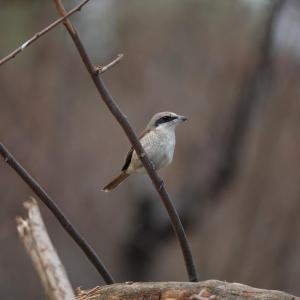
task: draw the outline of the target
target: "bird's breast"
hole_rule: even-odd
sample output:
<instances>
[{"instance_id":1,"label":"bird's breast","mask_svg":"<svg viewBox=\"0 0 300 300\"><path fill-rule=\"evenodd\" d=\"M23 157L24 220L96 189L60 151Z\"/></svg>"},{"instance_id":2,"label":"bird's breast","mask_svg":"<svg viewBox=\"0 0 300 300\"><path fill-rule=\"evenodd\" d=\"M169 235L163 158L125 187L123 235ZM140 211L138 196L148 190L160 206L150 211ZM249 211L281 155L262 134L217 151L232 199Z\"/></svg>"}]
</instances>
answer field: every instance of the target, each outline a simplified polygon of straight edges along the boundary
<instances>
[{"instance_id":1,"label":"bird's breast","mask_svg":"<svg viewBox=\"0 0 300 300\"><path fill-rule=\"evenodd\" d=\"M144 140L141 141L147 155L154 165L155 169L159 169L167 165L172 162L174 152L175 144L175 132L172 130L156 130L151 132L146 136Z\"/></svg>"},{"instance_id":2,"label":"bird's breast","mask_svg":"<svg viewBox=\"0 0 300 300\"><path fill-rule=\"evenodd\" d=\"M141 143L148 157L153 164L154 168L157 170L167 165L172 162L174 152L175 144L175 134L174 130L157 130L159 129L148 132L141 140ZM145 172L144 168L135 151L134 150L130 164L127 170L128 173L141 172Z\"/></svg>"}]
</instances>

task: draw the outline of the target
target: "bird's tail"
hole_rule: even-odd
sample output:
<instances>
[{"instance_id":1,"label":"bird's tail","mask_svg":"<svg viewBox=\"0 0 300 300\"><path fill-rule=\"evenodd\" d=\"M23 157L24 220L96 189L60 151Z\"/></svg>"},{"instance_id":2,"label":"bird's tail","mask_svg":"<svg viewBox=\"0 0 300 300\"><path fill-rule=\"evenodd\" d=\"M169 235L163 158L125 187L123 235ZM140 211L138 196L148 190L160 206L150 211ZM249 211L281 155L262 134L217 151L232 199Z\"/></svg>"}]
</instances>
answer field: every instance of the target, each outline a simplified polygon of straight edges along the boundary
<instances>
[{"instance_id":1,"label":"bird's tail","mask_svg":"<svg viewBox=\"0 0 300 300\"><path fill-rule=\"evenodd\" d=\"M108 184L102 189L105 192L109 192L115 188L129 176L129 174L128 174L124 171L122 171L119 176L118 176Z\"/></svg>"}]
</instances>

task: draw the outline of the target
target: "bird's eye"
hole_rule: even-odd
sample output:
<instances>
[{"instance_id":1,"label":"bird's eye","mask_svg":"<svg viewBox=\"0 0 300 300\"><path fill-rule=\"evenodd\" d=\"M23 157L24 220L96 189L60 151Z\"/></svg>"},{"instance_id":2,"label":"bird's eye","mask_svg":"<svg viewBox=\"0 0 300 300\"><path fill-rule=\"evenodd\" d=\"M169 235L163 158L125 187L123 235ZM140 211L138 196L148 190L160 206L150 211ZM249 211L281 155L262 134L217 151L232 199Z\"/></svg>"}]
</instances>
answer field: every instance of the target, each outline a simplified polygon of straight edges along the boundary
<instances>
[{"instance_id":1,"label":"bird's eye","mask_svg":"<svg viewBox=\"0 0 300 300\"><path fill-rule=\"evenodd\" d=\"M169 116L164 116L163 119L164 121L168 121L172 118Z\"/></svg>"}]
</instances>

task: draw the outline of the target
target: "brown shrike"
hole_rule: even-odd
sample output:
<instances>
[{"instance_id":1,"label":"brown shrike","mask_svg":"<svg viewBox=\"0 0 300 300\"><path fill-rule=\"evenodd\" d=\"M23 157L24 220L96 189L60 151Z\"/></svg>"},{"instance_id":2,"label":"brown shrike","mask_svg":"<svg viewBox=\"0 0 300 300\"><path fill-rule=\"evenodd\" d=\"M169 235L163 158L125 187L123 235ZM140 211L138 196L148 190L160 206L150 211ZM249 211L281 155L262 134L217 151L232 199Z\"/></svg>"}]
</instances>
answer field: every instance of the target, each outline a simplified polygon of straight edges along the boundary
<instances>
[{"instance_id":1,"label":"brown shrike","mask_svg":"<svg viewBox=\"0 0 300 300\"><path fill-rule=\"evenodd\" d=\"M152 163L155 170L157 170L171 163L173 157L175 145L175 129L177 125L187 120L187 118L171 112L162 112L154 115L140 136L139 139L148 157ZM141 173L145 173L145 169L132 146L127 155L126 159L119 176L118 176L103 188L103 191L108 192L112 190L130 175L137 172Z\"/></svg>"}]
</instances>

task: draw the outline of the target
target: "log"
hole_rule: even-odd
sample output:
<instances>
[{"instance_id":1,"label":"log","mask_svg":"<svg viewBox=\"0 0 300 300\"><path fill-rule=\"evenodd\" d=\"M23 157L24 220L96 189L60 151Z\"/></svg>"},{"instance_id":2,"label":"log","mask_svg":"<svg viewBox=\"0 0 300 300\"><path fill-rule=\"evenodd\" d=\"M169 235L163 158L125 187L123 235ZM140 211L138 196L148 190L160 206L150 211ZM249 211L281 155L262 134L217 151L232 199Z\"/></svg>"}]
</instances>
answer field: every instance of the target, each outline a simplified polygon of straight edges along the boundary
<instances>
[{"instance_id":1,"label":"log","mask_svg":"<svg viewBox=\"0 0 300 300\"><path fill-rule=\"evenodd\" d=\"M281 291L260 289L237 283L231 283L214 280L209 280L195 283L189 282L164 282L134 283L130 282L121 284L115 284L107 286L98 286L90 290L81 290L79 287L76 291L76 300L106 300L111 299L116 300L120 299L129 300L135 299L142 300L215 300L244 300L255 299L266 300L270 299L275 300L300 300L299 298Z\"/></svg>"}]
</instances>

